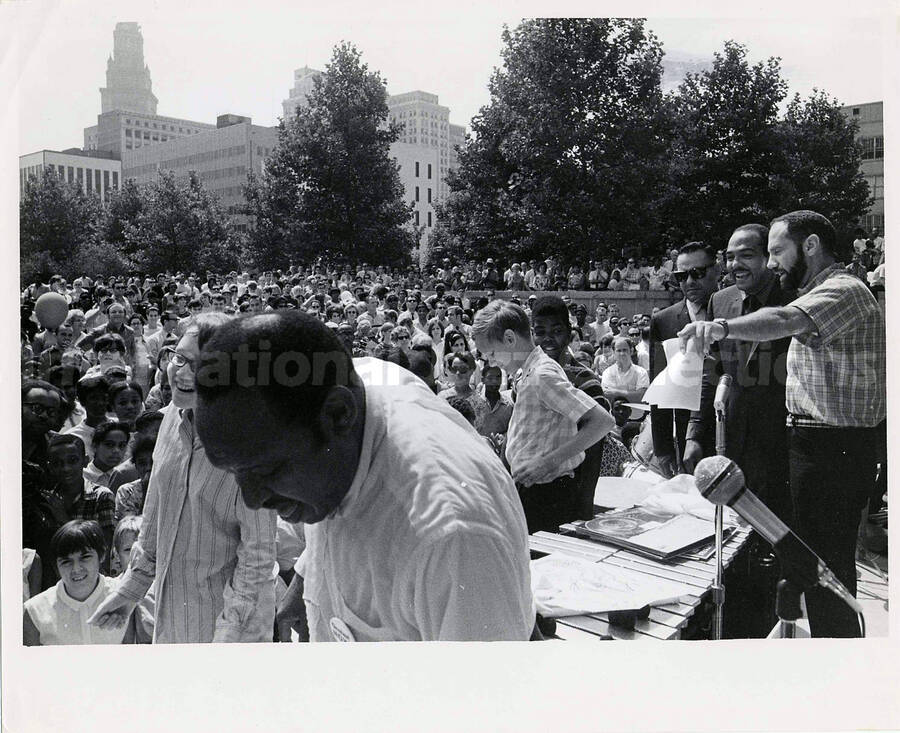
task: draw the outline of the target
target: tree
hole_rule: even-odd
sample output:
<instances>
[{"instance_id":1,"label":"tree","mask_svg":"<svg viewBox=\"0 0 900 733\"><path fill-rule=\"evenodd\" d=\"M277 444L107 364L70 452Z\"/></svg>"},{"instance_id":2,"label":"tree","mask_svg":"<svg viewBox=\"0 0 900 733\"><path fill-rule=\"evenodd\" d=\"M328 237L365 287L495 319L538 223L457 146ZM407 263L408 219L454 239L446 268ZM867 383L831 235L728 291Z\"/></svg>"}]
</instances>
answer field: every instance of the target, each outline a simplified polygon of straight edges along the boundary
<instances>
[{"instance_id":1,"label":"tree","mask_svg":"<svg viewBox=\"0 0 900 733\"><path fill-rule=\"evenodd\" d=\"M799 209L811 209L828 217L834 224L841 242L847 245L852 239L852 230L872 204L872 197L865 179L860 171L861 151L856 139L857 125L841 111L838 101L819 90L815 90L805 101L797 95L791 100L779 129L787 162L787 175L783 177L780 210L784 212Z\"/></svg>"},{"instance_id":2,"label":"tree","mask_svg":"<svg viewBox=\"0 0 900 733\"><path fill-rule=\"evenodd\" d=\"M412 231L406 226L412 217L412 206L404 203L398 165L389 157L389 145L398 138L400 126L387 123L388 111L385 84L378 72L370 72L354 46L344 43L337 46L323 76L317 77L307 105L299 108L294 117L281 122L279 139L258 185L248 187L250 210L257 219L250 246L254 260L286 265L286 259L310 260L326 252L332 259L386 263L406 262L415 243Z\"/></svg>"},{"instance_id":3,"label":"tree","mask_svg":"<svg viewBox=\"0 0 900 733\"><path fill-rule=\"evenodd\" d=\"M140 187L133 180L129 179L123 182L121 189L111 192L101 218L98 231L99 237L105 244L116 248L123 254L133 256L137 254L134 250L133 245L126 237L126 230L129 225L135 225L144 207L145 197Z\"/></svg>"},{"instance_id":4,"label":"tree","mask_svg":"<svg viewBox=\"0 0 900 733\"><path fill-rule=\"evenodd\" d=\"M715 53L711 70L688 74L672 98L676 124L668 186L665 190L663 208L668 238L676 244L691 240L703 240L718 247L723 246L735 227L754 221L769 221L780 208L779 181L789 170L777 126L778 106L786 94L787 85L781 77L779 60L772 57L751 67L747 61L746 47L728 40L722 53Z\"/></svg>"},{"instance_id":5,"label":"tree","mask_svg":"<svg viewBox=\"0 0 900 733\"><path fill-rule=\"evenodd\" d=\"M69 278L76 276L74 266L79 249L83 244L94 242L96 237L96 226L100 209L100 202L95 196L84 193L78 183L67 183L46 167L40 179L27 181L20 206L20 274L24 284L40 279L46 282L50 275L57 273Z\"/></svg>"},{"instance_id":6,"label":"tree","mask_svg":"<svg viewBox=\"0 0 900 733\"><path fill-rule=\"evenodd\" d=\"M491 100L472 121L473 136L460 151L458 170L447 177L451 192L444 210L445 223L451 236L462 242L473 257L489 255L522 259L552 254L588 258L654 240L656 229L655 197L665 175L669 120L660 85L662 46L640 19L595 18L589 19L554 18L525 21L513 30L503 28L503 68L495 70L489 83Z\"/></svg>"},{"instance_id":7,"label":"tree","mask_svg":"<svg viewBox=\"0 0 900 733\"><path fill-rule=\"evenodd\" d=\"M135 253L136 265L146 272L181 271L228 270L237 267L240 248L235 242L235 236L216 199L204 189L196 173L191 171L186 182L180 184L171 171L163 171L155 182L145 185L141 190L144 202L134 222L124 222L124 234L126 247Z\"/></svg>"}]
</instances>

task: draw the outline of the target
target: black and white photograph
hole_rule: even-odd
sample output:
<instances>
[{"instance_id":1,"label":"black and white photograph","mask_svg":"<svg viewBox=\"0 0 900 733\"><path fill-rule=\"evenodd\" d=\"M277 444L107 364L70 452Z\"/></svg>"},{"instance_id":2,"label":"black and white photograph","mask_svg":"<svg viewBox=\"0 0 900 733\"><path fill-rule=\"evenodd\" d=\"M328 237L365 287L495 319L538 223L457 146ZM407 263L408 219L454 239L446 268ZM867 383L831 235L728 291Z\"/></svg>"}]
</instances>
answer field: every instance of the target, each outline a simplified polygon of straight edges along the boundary
<instances>
[{"instance_id":1,"label":"black and white photograph","mask_svg":"<svg viewBox=\"0 0 900 733\"><path fill-rule=\"evenodd\" d=\"M889 542L890 366L886 247L899 225L885 182L899 81L897 3L635 4L330 4L13 0L0 4L4 147L19 173L3 176L4 289L20 320L5 322L2 562L3 723L9 730L312 729L333 730L885 730L900 728L897 629L890 622Z\"/></svg>"}]
</instances>

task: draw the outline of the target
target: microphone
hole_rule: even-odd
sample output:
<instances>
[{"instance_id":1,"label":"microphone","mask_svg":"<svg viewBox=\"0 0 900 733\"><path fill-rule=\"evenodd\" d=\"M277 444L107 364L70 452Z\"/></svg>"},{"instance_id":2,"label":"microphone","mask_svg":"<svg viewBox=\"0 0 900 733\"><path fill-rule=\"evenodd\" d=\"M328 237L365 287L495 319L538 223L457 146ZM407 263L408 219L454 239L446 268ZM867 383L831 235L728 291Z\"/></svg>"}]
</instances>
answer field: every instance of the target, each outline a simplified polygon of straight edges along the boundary
<instances>
[{"instance_id":1,"label":"microphone","mask_svg":"<svg viewBox=\"0 0 900 733\"><path fill-rule=\"evenodd\" d=\"M819 585L829 589L844 600L857 614L862 614L862 609L857 601L814 552L757 497L747 489L743 472L733 461L722 455L706 457L698 462L694 474L697 488L704 497L714 504L730 506L770 544L782 563L786 578L801 590L807 590Z\"/></svg>"},{"instance_id":2,"label":"microphone","mask_svg":"<svg viewBox=\"0 0 900 733\"><path fill-rule=\"evenodd\" d=\"M725 408L725 403L728 392L732 384L732 376L725 374L720 377L715 393L713 405L716 412L723 412Z\"/></svg>"}]
</instances>

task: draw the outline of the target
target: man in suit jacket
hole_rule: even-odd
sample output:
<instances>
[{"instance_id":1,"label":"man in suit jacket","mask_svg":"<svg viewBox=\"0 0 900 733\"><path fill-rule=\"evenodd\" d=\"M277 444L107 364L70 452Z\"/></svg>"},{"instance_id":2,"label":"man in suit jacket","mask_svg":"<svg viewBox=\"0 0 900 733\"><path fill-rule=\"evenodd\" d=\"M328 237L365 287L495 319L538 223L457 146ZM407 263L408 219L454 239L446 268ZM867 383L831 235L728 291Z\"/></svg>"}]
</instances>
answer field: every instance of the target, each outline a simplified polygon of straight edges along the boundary
<instances>
[{"instance_id":1,"label":"man in suit jacket","mask_svg":"<svg viewBox=\"0 0 900 733\"><path fill-rule=\"evenodd\" d=\"M715 417L712 403L717 382L722 374L729 374L733 380L725 403L725 454L742 468L749 488L767 504L783 521L791 522L785 397L786 365L790 337L774 341L760 342L725 340L713 344L712 353L717 359L704 385L701 410L691 414L684 457L685 469L691 471L699 459L710 454L703 446L715 441ZM759 224L748 224L735 229L726 249L726 265L736 284L712 294L708 308L708 320L739 317L763 308L787 305L794 298L782 286L774 272L767 268L768 228Z\"/></svg>"},{"instance_id":2,"label":"man in suit jacket","mask_svg":"<svg viewBox=\"0 0 900 733\"><path fill-rule=\"evenodd\" d=\"M673 276L684 294L684 299L652 315L650 326L650 375L652 380L665 368L666 360L662 342L675 337L684 326L691 322L708 320L706 311L710 296L715 291L718 275L714 248L698 241L685 244L679 251ZM672 476L678 471L678 458L684 454L686 432L690 414L689 410L674 410L651 407L651 425L655 460L665 475ZM714 453L714 441L711 445L705 444L704 449ZM673 422L677 430L677 447L673 435Z\"/></svg>"}]
</instances>

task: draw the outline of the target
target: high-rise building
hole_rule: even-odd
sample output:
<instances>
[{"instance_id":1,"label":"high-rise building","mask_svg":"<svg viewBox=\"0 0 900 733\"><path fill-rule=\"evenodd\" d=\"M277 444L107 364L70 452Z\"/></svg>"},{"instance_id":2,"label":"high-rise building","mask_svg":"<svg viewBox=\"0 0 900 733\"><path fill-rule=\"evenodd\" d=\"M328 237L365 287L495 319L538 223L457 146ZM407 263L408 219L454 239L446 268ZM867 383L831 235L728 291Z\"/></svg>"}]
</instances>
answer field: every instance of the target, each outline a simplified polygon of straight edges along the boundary
<instances>
[{"instance_id":1,"label":"high-rise building","mask_svg":"<svg viewBox=\"0 0 900 733\"><path fill-rule=\"evenodd\" d=\"M101 88L101 113L117 110L156 115L158 99L153 94L149 69L144 61L143 50L143 40L139 24L134 22L116 23L114 34L114 50L108 60L106 76L107 87Z\"/></svg>"},{"instance_id":2,"label":"high-rise building","mask_svg":"<svg viewBox=\"0 0 900 733\"><path fill-rule=\"evenodd\" d=\"M857 139L863 144L863 153L860 169L868 184L874 199L873 205L860 221L860 225L870 234L873 228L884 234L884 140L883 101L851 105L841 108L845 115L858 123Z\"/></svg>"},{"instance_id":3,"label":"high-rise building","mask_svg":"<svg viewBox=\"0 0 900 733\"><path fill-rule=\"evenodd\" d=\"M157 98L153 95L149 69L144 61L142 37L138 23L117 23L114 33L114 50L107 67L107 86L101 89L101 112L98 116L96 125L84 129L84 149L90 151L106 151L121 156L122 152L217 128L211 124L157 115Z\"/></svg>"},{"instance_id":4,"label":"high-rise building","mask_svg":"<svg viewBox=\"0 0 900 733\"><path fill-rule=\"evenodd\" d=\"M122 165L119 159L111 153L89 153L75 148L62 151L44 150L21 156L19 160L20 180L20 199L24 192L26 183L31 179L39 180L43 175L44 169L48 168L61 179L70 183L77 183L83 191L95 195L105 202L112 191L120 188Z\"/></svg>"},{"instance_id":5,"label":"high-rise building","mask_svg":"<svg viewBox=\"0 0 900 733\"><path fill-rule=\"evenodd\" d=\"M246 203L243 191L249 173L260 175L264 159L269 156L277 141L277 128L253 125L249 117L227 114L218 117L217 126L213 129L151 145L124 151L122 158L122 180L132 180L139 184L154 181L161 171L174 171L177 180L186 180L191 171L195 171L206 189L216 196L238 230L245 230L250 219L241 212Z\"/></svg>"},{"instance_id":6,"label":"high-rise building","mask_svg":"<svg viewBox=\"0 0 900 733\"><path fill-rule=\"evenodd\" d=\"M294 86L289 92L289 97L282 102L284 115L284 119L286 120L292 117L298 107L307 106L307 96L312 90L314 86L314 81L316 77L321 76L324 72L304 66L303 68L295 70L294 75Z\"/></svg>"},{"instance_id":7,"label":"high-rise building","mask_svg":"<svg viewBox=\"0 0 900 733\"><path fill-rule=\"evenodd\" d=\"M465 127L449 123L450 108L440 105L437 95L418 90L402 94L388 96L389 121L399 123L404 126L399 139L391 145L390 154L400 166L400 178L405 190L405 200L414 205L414 225L424 227L420 245L424 244L436 220L434 205L445 199L449 192L445 179L450 170L456 169L458 164L456 146L463 146L465 139ZM312 90L315 78L325 72L305 66L294 71L294 84L283 104L285 119L291 117L299 106L306 106L308 93Z\"/></svg>"}]
</instances>

